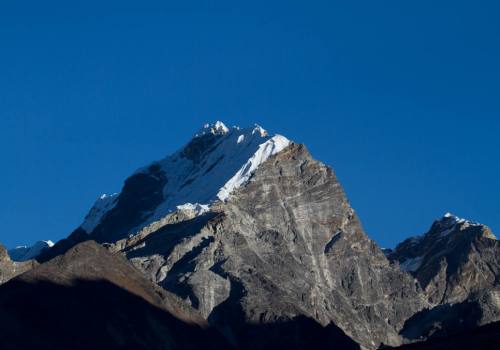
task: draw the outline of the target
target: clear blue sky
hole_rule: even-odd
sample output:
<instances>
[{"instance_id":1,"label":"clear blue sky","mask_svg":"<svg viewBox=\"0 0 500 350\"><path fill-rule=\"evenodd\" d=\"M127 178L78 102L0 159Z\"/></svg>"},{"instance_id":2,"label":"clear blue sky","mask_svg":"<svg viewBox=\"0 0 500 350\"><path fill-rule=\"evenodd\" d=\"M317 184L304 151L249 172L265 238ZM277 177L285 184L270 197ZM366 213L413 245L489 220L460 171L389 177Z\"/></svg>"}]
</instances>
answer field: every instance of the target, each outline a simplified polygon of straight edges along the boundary
<instances>
[{"instance_id":1,"label":"clear blue sky","mask_svg":"<svg viewBox=\"0 0 500 350\"><path fill-rule=\"evenodd\" d=\"M80 223L98 194L119 191L124 179L137 168L176 150L205 122L220 119L229 124L247 126L257 122L273 133L279 133L307 145L313 155L335 169L369 236L384 246L392 246L406 236L424 233L435 219L448 211L489 225L500 235L499 199L500 195L500 1L276 1L228 2L134 1L39 1L3 0L0 5L0 189L0 241L10 247L44 238L55 240L65 237Z\"/></svg>"}]
</instances>

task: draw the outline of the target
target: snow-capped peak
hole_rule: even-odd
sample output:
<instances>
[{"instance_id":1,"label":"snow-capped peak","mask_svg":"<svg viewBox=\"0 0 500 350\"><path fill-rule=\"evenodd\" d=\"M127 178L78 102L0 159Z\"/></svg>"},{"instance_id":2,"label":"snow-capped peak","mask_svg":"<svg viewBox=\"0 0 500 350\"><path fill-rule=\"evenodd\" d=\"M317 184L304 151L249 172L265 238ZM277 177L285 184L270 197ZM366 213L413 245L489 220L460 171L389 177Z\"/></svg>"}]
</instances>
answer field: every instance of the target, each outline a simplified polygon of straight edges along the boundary
<instances>
[{"instance_id":1,"label":"snow-capped peak","mask_svg":"<svg viewBox=\"0 0 500 350\"><path fill-rule=\"evenodd\" d=\"M452 213L448 212L443 215L443 218L439 221L442 223L447 226L453 226L457 224L466 224L470 226L480 226L481 224L476 222L464 219L452 214Z\"/></svg>"},{"instance_id":2,"label":"snow-capped peak","mask_svg":"<svg viewBox=\"0 0 500 350\"><path fill-rule=\"evenodd\" d=\"M464 229L471 226L482 226L479 223L464 219L457 216L447 211L442 218L436 221L431 232L434 234L438 234L440 238L447 236L451 233L458 229Z\"/></svg>"},{"instance_id":3,"label":"snow-capped peak","mask_svg":"<svg viewBox=\"0 0 500 350\"><path fill-rule=\"evenodd\" d=\"M227 134L230 130L224 123L220 121L216 121L215 123L206 123L198 133L196 133L195 137L199 137L208 133L210 133L216 135L222 135Z\"/></svg>"},{"instance_id":4,"label":"snow-capped peak","mask_svg":"<svg viewBox=\"0 0 500 350\"><path fill-rule=\"evenodd\" d=\"M37 257L43 251L53 246L55 244L50 240L45 241L38 241L32 246L18 246L15 248L8 251L9 257L10 255L11 260L16 261L26 261Z\"/></svg>"},{"instance_id":5,"label":"snow-capped peak","mask_svg":"<svg viewBox=\"0 0 500 350\"><path fill-rule=\"evenodd\" d=\"M286 148L292 142L285 137L280 135L270 136L266 130L257 124L247 128L233 127L229 128L223 123L218 121L214 123L205 124L201 130L183 147L177 152L154 163L156 174L150 174L151 165L141 168L135 172L150 176L158 176L158 171L162 173L165 180L162 193L163 199L156 207L143 212L140 227L135 227L127 234L132 234L145 225L160 219L177 209L190 209L203 214L211 203L218 200L226 200L233 191L248 182L254 171L271 156ZM92 232L103 219L108 211L114 208L121 196L114 195L101 197L91 210L81 227L88 233Z\"/></svg>"}]
</instances>

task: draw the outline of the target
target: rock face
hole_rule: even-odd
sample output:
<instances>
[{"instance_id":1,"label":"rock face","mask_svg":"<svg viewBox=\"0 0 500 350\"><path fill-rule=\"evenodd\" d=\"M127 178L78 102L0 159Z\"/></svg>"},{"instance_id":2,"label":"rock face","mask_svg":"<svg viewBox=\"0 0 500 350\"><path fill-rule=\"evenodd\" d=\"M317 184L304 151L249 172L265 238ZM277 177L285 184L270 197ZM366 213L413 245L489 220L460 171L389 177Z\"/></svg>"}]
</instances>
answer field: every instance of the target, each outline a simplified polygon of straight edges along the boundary
<instances>
[{"instance_id":1,"label":"rock face","mask_svg":"<svg viewBox=\"0 0 500 350\"><path fill-rule=\"evenodd\" d=\"M500 244L488 227L456 217L447 213L442 219L435 221L428 233L422 236L410 238L398 245L395 250L388 255L391 260L399 262L402 268L410 272L417 278L424 290L430 303L434 308L422 311L408 320L402 332L405 338L414 340L424 338L443 336L458 330L464 330L500 320L500 287L498 282L500 274Z\"/></svg>"},{"instance_id":2,"label":"rock face","mask_svg":"<svg viewBox=\"0 0 500 350\"><path fill-rule=\"evenodd\" d=\"M18 262L12 261L7 251L4 246L0 244L0 285L6 282L12 278L29 270L38 264L34 261L30 260L32 261Z\"/></svg>"},{"instance_id":3,"label":"rock face","mask_svg":"<svg viewBox=\"0 0 500 350\"><path fill-rule=\"evenodd\" d=\"M304 146L293 144L259 166L248 184L233 193L225 203L214 204L211 211L195 218L173 223L166 223L155 230L118 244L134 264L159 285L187 300L237 346L242 347L252 339L246 327L247 323L264 324L293 319L299 316L310 317L325 326L333 323L366 348L375 348L381 343L400 344L398 332L406 319L427 305L415 280L409 275L392 266L381 251L364 233L358 220L332 170L311 158Z\"/></svg>"},{"instance_id":4,"label":"rock face","mask_svg":"<svg viewBox=\"0 0 500 350\"><path fill-rule=\"evenodd\" d=\"M75 246L66 253L0 286L0 341L3 349L30 349L34 348L55 349L191 349L202 347L210 349L227 349L231 347L219 333L209 328L205 321L193 310L169 293L156 286L145 278L121 256L112 254L92 240Z\"/></svg>"},{"instance_id":5,"label":"rock face","mask_svg":"<svg viewBox=\"0 0 500 350\"><path fill-rule=\"evenodd\" d=\"M500 245L488 227L459 218L447 213L443 218L435 222L429 232L422 236L410 238L399 244L389 256L390 260L399 261L403 269L412 273L419 281L433 304L462 302L471 296L492 288L498 283L497 278L500 274Z\"/></svg>"}]
</instances>

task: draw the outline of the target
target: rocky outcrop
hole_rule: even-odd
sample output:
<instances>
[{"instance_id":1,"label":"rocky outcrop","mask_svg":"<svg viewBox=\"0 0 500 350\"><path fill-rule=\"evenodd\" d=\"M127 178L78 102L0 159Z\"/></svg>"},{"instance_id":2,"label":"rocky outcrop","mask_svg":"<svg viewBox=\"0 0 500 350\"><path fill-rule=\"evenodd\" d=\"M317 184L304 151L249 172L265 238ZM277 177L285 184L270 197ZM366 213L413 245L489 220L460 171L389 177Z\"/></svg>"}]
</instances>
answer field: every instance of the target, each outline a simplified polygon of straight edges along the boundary
<instances>
[{"instance_id":1,"label":"rocky outcrop","mask_svg":"<svg viewBox=\"0 0 500 350\"><path fill-rule=\"evenodd\" d=\"M391 260L398 262L403 269L408 271L417 278L424 290L431 306L415 315L407 321L401 333L407 339L412 341L445 336L458 331L463 331L500 320L500 287L499 283L500 269L500 244L488 227L456 217L447 213L442 219L436 221L424 236L409 238L397 246L395 250L388 255Z\"/></svg>"},{"instance_id":2,"label":"rocky outcrop","mask_svg":"<svg viewBox=\"0 0 500 350\"><path fill-rule=\"evenodd\" d=\"M376 348L380 343L400 344L398 332L405 320L427 305L415 280L389 263L376 244L367 238L360 224L332 170L321 163L313 160L304 146L294 144L268 160L258 168L248 184L233 193L226 202L213 205L211 212L185 221L165 225L121 247L129 259L148 276L161 286L185 299L238 346L242 347L248 342L246 327L248 323L262 325L303 316L311 318L325 326L335 324L365 348Z\"/></svg>"},{"instance_id":3,"label":"rocky outcrop","mask_svg":"<svg viewBox=\"0 0 500 350\"><path fill-rule=\"evenodd\" d=\"M31 260L19 262L12 261L7 251L4 246L0 244L0 285L4 283L18 275L28 271L38 264L35 261Z\"/></svg>"},{"instance_id":4,"label":"rocky outcrop","mask_svg":"<svg viewBox=\"0 0 500 350\"><path fill-rule=\"evenodd\" d=\"M428 232L422 236L409 238L397 246L393 253L389 253L389 258L400 263L402 268L415 276L425 290L431 303L436 304L461 302L472 296L495 287L498 283L498 276L500 276L500 244L489 228L483 225L462 219L447 213L442 219L436 221Z\"/></svg>"}]
</instances>

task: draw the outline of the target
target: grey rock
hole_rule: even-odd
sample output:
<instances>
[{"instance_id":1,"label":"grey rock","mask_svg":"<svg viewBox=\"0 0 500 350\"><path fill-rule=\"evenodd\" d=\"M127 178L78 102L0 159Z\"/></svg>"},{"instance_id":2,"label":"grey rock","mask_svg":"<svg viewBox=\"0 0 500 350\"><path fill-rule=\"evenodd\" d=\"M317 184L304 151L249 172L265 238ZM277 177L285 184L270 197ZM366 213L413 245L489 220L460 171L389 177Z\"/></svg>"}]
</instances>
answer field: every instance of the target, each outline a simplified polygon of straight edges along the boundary
<instances>
[{"instance_id":1,"label":"grey rock","mask_svg":"<svg viewBox=\"0 0 500 350\"><path fill-rule=\"evenodd\" d=\"M398 263L416 277L424 290L431 306L415 315L407 321L401 333L407 339L411 341L446 336L459 330L464 331L500 320L500 286L498 282L500 274L500 244L488 227L447 214L442 219L435 221L430 230L422 236L408 239L397 246L395 250L388 255L390 259Z\"/></svg>"},{"instance_id":2,"label":"grey rock","mask_svg":"<svg viewBox=\"0 0 500 350\"><path fill-rule=\"evenodd\" d=\"M264 324L293 319L299 316L311 318L323 325L335 324L365 348L375 348L381 343L396 345L402 343L398 333L406 319L428 305L414 278L390 263L379 248L365 234L340 185L331 169L312 158L304 146L294 144L264 163L256 172L248 184L231 195L227 202L213 205L211 213L177 223L168 224L120 247L129 259L150 278L166 289L187 300L239 347L248 342L245 324Z\"/></svg>"}]
</instances>

